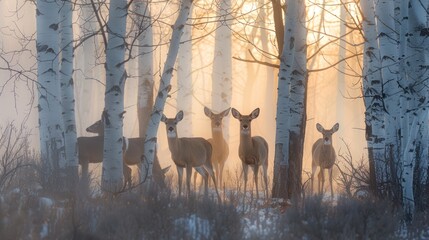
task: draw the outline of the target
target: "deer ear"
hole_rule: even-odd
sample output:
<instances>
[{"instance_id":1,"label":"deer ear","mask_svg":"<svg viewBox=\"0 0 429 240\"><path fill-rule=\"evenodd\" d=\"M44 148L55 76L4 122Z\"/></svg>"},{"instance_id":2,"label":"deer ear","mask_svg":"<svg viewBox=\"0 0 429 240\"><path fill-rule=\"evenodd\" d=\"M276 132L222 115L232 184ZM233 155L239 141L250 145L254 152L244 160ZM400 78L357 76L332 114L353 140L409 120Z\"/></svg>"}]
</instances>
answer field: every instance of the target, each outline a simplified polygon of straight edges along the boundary
<instances>
[{"instance_id":1,"label":"deer ear","mask_svg":"<svg viewBox=\"0 0 429 240\"><path fill-rule=\"evenodd\" d=\"M163 114L162 113L161 122L164 122L165 123L167 119L167 117Z\"/></svg>"},{"instance_id":2,"label":"deer ear","mask_svg":"<svg viewBox=\"0 0 429 240\"><path fill-rule=\"evenodd\" d=\"M227 109L222 112L222 116L225 117L228 115L231 108L229 108Z\"/></svg>"},{"instance_id":3,"label":"deer ear","mask_svg":"<svg viewBox=\"0 0 429 240\"><path fill-rule=\"evenodd\" d=\"M321 124L317 123L316 125L316 129L320 132L323 132L324 130L323 126Z\"/></svg>"},{"instance_id":4,"label":"deer ear","mask_svg":"<svg viewBox=\"0 0 429 240\"><path fill-rule=\"evenodd\" d=\"M254 119L258 117L259 116L260 110L259 108L255 108L257 109L253 110L251 114L250 114L252 119Z\"/></svg>"},{"instance_id":5,"label":"deer ear","mask_svg":"<svg viewBox=\"0 0 429 240\"><path fill-rule=\"evenodd\" d=\"M338 131L339 129L339 123L336 123L332 128L331 130L333 133Z\"/></svg>"},{"instance_id":6,"label":"deer ear","mask_svg":"<svg viewBox=\"0 0 429 240\"><path fill-rule=\"evenodd\" d=\"M211 118L212 114L211 110L209 108L205 107L204 108L204 112L207 117Z\"/></svg>"},{"instance_id":7,"label":"deer ear","mask_svg":"<svg viewBox=\"0 0 429 240\"><path fill-rule=\"evenodd\" d=\"M175 118L176 122L178 122L182 120L184 116L184 114L182 110L177 113Z\"/></svg>"},{"instance_id":8,"label":"deer ear","mask_svg":"<svg viewBox=\"0 0 429 240\"><path fill-rule=\"evenodd\" d=\"M231 112L234 118L239 119L241 116L242 115L238 112L239 111L234 108L233 109L232 107Z\"/></svg>"}]
</instances>

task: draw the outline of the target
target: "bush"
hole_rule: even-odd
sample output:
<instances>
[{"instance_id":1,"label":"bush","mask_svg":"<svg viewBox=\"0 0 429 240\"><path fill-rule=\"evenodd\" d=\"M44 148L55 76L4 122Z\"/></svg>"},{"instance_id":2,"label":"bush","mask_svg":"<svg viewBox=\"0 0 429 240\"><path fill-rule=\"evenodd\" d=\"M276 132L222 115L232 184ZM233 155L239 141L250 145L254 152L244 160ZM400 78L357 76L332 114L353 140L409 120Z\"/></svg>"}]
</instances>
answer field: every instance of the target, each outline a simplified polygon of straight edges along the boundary
<instances>
[{"instance_id":1,"label":"bush","mask_svg":"<svg viewBox=\"0 0 429 240\"><path fill-rule=\"evenodd\" d=\"M340 197L335 204L328 202L322 200L322 196L314 196L304 199L301 206L294 206L290 208L280 222L280 226L288 226L283 234L288 234L290 239L392 239L400 221L399 215L395 214L395 210L390 202L382 201L376 201L372 199L366 199L362 200L350 198Z\"/></svg>"}]
</instances>

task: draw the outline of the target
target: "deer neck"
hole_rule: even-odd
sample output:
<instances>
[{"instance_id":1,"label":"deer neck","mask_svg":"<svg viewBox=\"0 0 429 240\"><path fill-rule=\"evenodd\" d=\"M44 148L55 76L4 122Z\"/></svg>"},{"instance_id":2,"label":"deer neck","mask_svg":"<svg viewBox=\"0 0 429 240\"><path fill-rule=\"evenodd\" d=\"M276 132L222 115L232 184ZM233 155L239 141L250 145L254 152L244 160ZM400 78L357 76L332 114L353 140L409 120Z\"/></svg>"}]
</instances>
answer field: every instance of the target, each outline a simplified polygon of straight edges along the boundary
<instances>
[{"instance_id":1,"label":"deer neck","mask_svg":"<svg viewBox=\"0 0 429 240\"><path fill-rule=\"evenodd\" d=\"M326 145L322 143L321 149L321 153L322 152L325 154L331 154L329 153L333 152L334 149L333 148L332 141L331 144L327 145Z\"/></svg>"},{"instance_id":2,"label":"deer neck","mask_svg":"<svg viewBox=\"0 0 429 240\"><path fill-rule=\"evenodd\" d=\"M180 146L180 142L178 137L177 136L175 137L168 137L168 143L169 149L172 155L173 156L177 156L177 155L179 152Z\"/></svg>"},{"instance_id":3,"label":"deer neck","mask_svg":"<svg viewBox=\"0 0 429 240\"><path fill-rule=\"evenodd\" d=\"M249 133L240 133L240 148L244 151L253 149L253 144L250 130Z\"/></svg>"},{"instance_id":4,"label":"deer neck","mask_svg":"<svg viewBox=\"0 0 429 240\"><path fill-rule=\"evenodd\" d=\"M221 130L213 130L212 128L212 138L215 143L221 143L224 139L223 135L223 131Z\"/></svg>"}]
</instances>

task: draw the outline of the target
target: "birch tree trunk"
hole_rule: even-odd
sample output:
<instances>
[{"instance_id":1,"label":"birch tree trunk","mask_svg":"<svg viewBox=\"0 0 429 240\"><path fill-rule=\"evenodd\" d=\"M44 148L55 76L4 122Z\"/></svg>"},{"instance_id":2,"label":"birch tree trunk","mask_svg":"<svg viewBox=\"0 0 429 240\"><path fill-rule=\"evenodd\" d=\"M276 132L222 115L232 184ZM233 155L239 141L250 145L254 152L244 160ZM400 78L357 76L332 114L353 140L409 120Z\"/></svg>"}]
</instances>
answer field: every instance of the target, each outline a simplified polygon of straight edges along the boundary
<instances>
[{"instance_id":1,"label":"birch tree trunk","mask_svg":"<svg viewBox=\"0 0 429 240\"><path fill-rule=\"evenodd\" d=\"M230 107L231 107L232 89L232 37L231 28L232 17L230 12L231 10L231 0L220 0L220 5L217 11L217 15L219 18L215 35L214 57L212 75L212 110L216 112L220 112ZM223 126L224 137L227 142L229 141L229 118L225 118Z\"/></svg>"},{"instance_id":2,"label":"birch tree trunk","mask_svg":"<svg viewBox=\"0 0 429 240\"><path fill-rule=\"evenodd\" d=\"M179 49L181 37L192 6L192 0L183 0L179 11L179 15L172 27L173 31L166 60L162 74L158 92L147 130L144 147L144 161L146 161L144 173L147 175L142 177L146 179L145 186L152 187L152 171L155 154L155 147L157 140L157 136L159 125L164 108L171 86L170 84Z\"/></svg>"},{"instance_id":3,"label":"birch tree trunk","mask_svg":"<svg viewBox=\"0 0 429 240\"><path fill-rule=\"evenodd\" d=\"M285 14L284 45L280 60L280 67L278 79L278 95L277 102L276 125L275 151L274 160L274 168L273 185L272 198L288 198L289 189L288 188L289 170L290 166L289 157L289 127L290 95L291 78L294 65L295 49L295 36L297 24L299 6L297 1L289 0L287 2L287 6Z\"/></svg>"},{"instance_id":4,"label":"birch tree trunk","mask_svg":"<svg viewBox=\"0 0 429 240\"><path fill-rule=\"evenodd\" d=\"M134 9L137 14L135 22L139 36L138 37L138 44L137 48L138 54L138 84L137 105L137 109L139 128L139 138L145 138L154 102L153 97L154 96L153 91L154 82L153 71L153 37L152 18L150 8L150 3L146 0L136 0L132 3L134 4ZM139 165L139 174L140 182L146 181L142 176L146 176L141 172L147 162L142 162ZM159 165L159 162L154 162L154 164Z\"/></svg>"},{"instance_id":5,"label":"birch tree trunk","mask_svg":"<svg viewBox=\"0 0 429 240\"><path fill-rule=\"evenodd\" d=\"M61 55L60 76L62 99L62 117L64 122L65 132L64 130L65 153L66 161L65 165L66 175L66 189L73 190L75 187L78 180L78 171L77 144L77 138L75 116L75 105L74 90L73 73L74 69L73 64L74 60L73 41L72 10L72 3L67 0L63 0L61 8L61 20L60 24L61 42Z\"/></svg>"},{"instance_id":6,"label":"birch tree trunk","mask_svg":"<svg viewBox=\"0 0 429 240\"><path fill-rule=\"evenodd\" d=\"M385 159L385 120L384 113L383 90L381 72L381 66L380 53L378 49L374 4L373 0L362 0L360 3L363 15L363 29L365 37L364 53L363 80L363 90L364 102L366 109L365 113L366 137L368 148L368 153L370 173L370 190L377 196L389 196L387 185L388 180L391 173L388 169L388 164Z\"/></svg>"},{"instance_id":7,"label":"birch tree trunk","mask_svg":"<svg viewBox=\"0 0 429 240\"><path fill-rule=\"evenodd\" d=\"M124 68L125 44L125 37L127 13L127 0L116 0L110 2L109 19L107 25L108 39L106 53L106 80L105 103L105 108L103 112L104 132L104 150L101 188L107 192L118 192L123 186L123 132L122 128L123 124L124 104L124 86L127 74Z\"/></svg>"},{"instance_id":8,"label":"birch tree trunk","mask_svg":"<svg viewBox=\"0 0 429 240\"><path fill-rule=\"evenodd\" d=\"M99 70L99 66L97 66L97 62L101 62L105 59L100 60L99 52L98 54L96 49L99 49L99 35L96 34L97 30L97 21L91 4L91 0L82 0L82 2L79 25L80 27L81 37L84 41L81 47L76 49L76 57L78 58L76 62L76 69L80 69L82 71L76 71L75 76L76 82L75 86L76 90L76 102L77 130L78 134L81 135L85 133L85 129L94 122L93 118L94 114L99 118L102 109L97 107L101 97L103 93L102 87L96 87L100 82L100 81L104 83L104 78L100 79L102 74ZM89 102L93 104L86 104Z\"/></svg>"},{"instance_id":9,"label":"birch tree trunk","mask_svg":"<svg viewBox=\"0 0 429 240\"><path fill-rule=\"evenodd\" d=\"M184 112L184 116L182 125L186 127L178 129L179 136L186 137L192 137L192 119L193 115L192 104L193 93L192 86L192 31L191 21L188 19L188 23L184 26L184 30L181 43L179 50L177 62L177 84L178 88L177 101L177 111L181 110ZM192 6L189 14L192 15Z\"/></svg>"},{"instance_id":10,"label":"birch tree trunk","mask_svg":"<svg viewBox=\"0 0 429 240\"><path fill-rule=\"evenodd\" d=\"M306 8L304 0L295 0L298 5L298 18L296 19L295 40L295 50L293 70L291 76L290 100L289 121L289 155L288 194L289 198L298 198L301 196L302 180L302 166L305 134L306 122L306 112L307 108L306 102L307 82L308 78L307 67L307 30L305 25L306 23Z\"/></svg>"},{"instance_id":11,"label":"birch tree trunk","mask_svg":"<svg viewBox=\"0 0 429 240\"><path fill-rule=\"evenodd\" d=\"M398 96L398 92L402 93L399 89L398 84L400 84L399 74L398 53L398 37L395 31L394 14L394 1L377 1L375 6L377 25L377 32L380 52L381 66L381 71L383 82L384 104L386 111L385 118L387 163L392 171L387 175L394 201L401 202L401 185L399 180L402 166L401 165L399 156L402 154L403 146L402 142L404 139L400 136L404 135L400 131L400 119L399 115L402 111L400 101L401 97Z\"/></svg>"},{"instance_id":12,"label":"birch tree trunk","mask_svg":"<svg viewBox=\"0 0 429 240\"><path fill-rule=\"evenodd\" d=\"M409 20L408 25L407 60L403 65L409 67L408 71L411 84L410 88L414 90L415 102L416 116L421 116L419 125L419 129L416 141L416 160L414 164L414 182L413 182L416 210L418 211L427 209L429 201L428 184L428 152L429 146L428 111L427 107L429 96L429 90L428 86L429 78L429 72L426 70L429 69L429 41L427 37L429 34L428 28L429 20L429 0L422 1L410 0L407 6Z\"/></svg>"},{"instance_id":13,"label":"birch tree trunk","mask_svg":"<svg viewBox=\"0 0 429 240\"><path fill-rule=\"evenodd\" d=\"M36 18L37 30L36 40L38 68L37 66L38 90L39 99L38 103L39 119L40 147L42 166L42 171L41 178L43 186L48 189L61 190L61 184L57 184L59 177L59 170L64 168L66 165L64 148L63 129L63 121L61 117L61 100L60 83L58 74L59 62L58 58L59 50L59 6L56 1L42 0L37 0Z\"/></svg>"},{"instance_id":14,"label":"birch tree trunk","mask_svg":"<svg viewBox=\"0 0 429 240\"><path fill-rule=\"evenodd\" d=\"M152 20L149 3L145 0L135 0L134 2L135 12L141 16L137 18L137 25L139 28L138 32L142 31L138 38L138 74L139 78L137 102L139 125L139 136L143 138L146 133L153 105L153 87L154 83L153 72L153 37Z\"/></svg>"}]
</instances>

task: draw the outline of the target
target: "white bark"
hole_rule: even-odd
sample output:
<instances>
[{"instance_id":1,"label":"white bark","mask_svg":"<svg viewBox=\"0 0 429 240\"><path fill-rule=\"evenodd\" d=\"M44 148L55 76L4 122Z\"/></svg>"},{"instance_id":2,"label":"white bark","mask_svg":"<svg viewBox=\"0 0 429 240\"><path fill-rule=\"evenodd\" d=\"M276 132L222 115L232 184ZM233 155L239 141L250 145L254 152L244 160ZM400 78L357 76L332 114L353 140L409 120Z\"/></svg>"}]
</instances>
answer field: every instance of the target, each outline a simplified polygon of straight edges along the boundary
<instances>
[{"instance_id":1,"label":"white bark","mask_svg":"<svg viewBox=\"0 0 429 240\"><path fill-rule=\"evenodd\" d=\"M80 47L76 49L76 69L79 70L75 72L76 104L77 129L78 135L82 135L86 133L85 129L94 122L95 119L99 119L101 113L102 107L98 107L103 95L103 88L101 82L105 83L100 70L101 62L105 60L100 58L100 54L96 52L99 47L99 35L96 35L98 24L90 0L82 0L82 3L79 22L80 30L80 39L85 40ZM86 104L90 102L91 104Z\"/></svg>"},{"instance_id":2,"label":"white bark","mask_svg":"<svg viewBox=\"0 0 429 240\"><path fill-rule=\"evenodd\" d=\"M72 5L70 1L64 0L61 7L61 56L60 75L62 99L62 115L64 123L65 158L66 157L65 167L69 176L67 179L72 185L74 181L75 183L78 172L78 165L77 150L76 146L77 142L77 138L75 116L75 103L74 94L73 71L74 71L73 64L74 59L73 46L73 37L72 14Z\"/></svg>"},{"instance_id":3,"label":"white bark","mask_svg":"<svg viewBox=\"0 0 429 240\"><path fill-rule=\"evenodd\" d=\"M138 75L139 79L138 86L138 95L137 104L139 120L139 136L144 138L147 129L153 104L153 87L154 83L153 72L153 36L152 21L150 7L147 0L136 0L134 2L135 12L141 16L137 18L137 25L139 29L138 32L142 31L138 38Z\"/></svg>"},{"instance_id":4,"label":"white bark","mask_svg":"<svg viewBox=\"0 0 429 240\"><path fill-rule=\"evenodd\" d=\"M137 50L138 52L138 84L137 107L139 126L139 137L144 138L146 134L150 118L150 114L152 111L154 101L153 97L154 97L153 89L154 85L153 68L153 36L152 19L149 0L134 0L134 9L137 14L135 21L135 25L138 27L137 32L139 33ZM141 171L144 167L145 162L141 162L139 165L139 174L140 182L145 181L144 176Z\"/></svg>"},{"instance_id":5,"label":"white bark","mask_svg":"<svg viewBox=\"0 0 429 240\"><path fill-rule=\"evenodd\" d=\"M373 0L362 0L360 3L363 14L363 29L365 38L364 55L363 88L364 103L366 108L365 116L366 130L366 136L370 157L372 159L374 166L374 180L375 187L383 194L383 189L379 189L380 184L388 182L388 179L391 177L385 159L385 134L384 103L382 97L382 79L380 70L381 66L380 53L378 49L376 28L375 21L375 12Z\"/></svg>"},{"instance_id":6,"label":"white bark","mask_svg":"<svg viewBox=\"0 0 429 240\"><path fill-rule=\"evenodd\" d=\"M393 146L395 150L400 149L401 140L398 132L400 120L398 118L396 113L401 112L401 107L398 94L397 94L399 79L398 52L398 37L395 31L395 24L393 16L394 14L394 1L377 1L375 6L377 25L378 42L380 51L381 67L381 72L383 80L383 84L385 97L384 102L387 111L386 118L386 144ZM401 154L401 151L394 153L394 162L399 158L397 154Z\"/></svg>"},{"instance_id":7,"label":"white bark","mask_svg":"<svg viewBox=\"0 0 429 240\"><path fill-rule=\"evenodd\" d=\"M179 49L181 36L182 36L186 22L188 18L192 4L192 0L183 0L181 6L178 18L173 26L173 31L167 56L163 71L161 77L160 85L158 89L158 95L157 95L146 135L144 150L145 161L147 162L144 173L148 174L142 178L146 179L146 186L152 186L152 171L155 152L155 145L157 140L156 138L161 118L169 91L171 87L170 85L173 72Z\"/></svg>"},{"instance_id":8,"label":"white bark","mask_svg":"<svg viewBox=\"0 0 429 240\"><path fill-rule=\"evenodd\" d=\"M284 43L283 50L280 61L280 68L278 78L278 95L277 102L276 125L276 130L274 164L273 191L273 197L286 197L277 194L287 194L288 189L284 181L287 181L287 174L289 167L289 130L290 92L291 78L294 65L295 53L295 46L296 42L295 35L298 16L298 1L291 0L287 2L287 9L285 13L285 20Z\"/></svg>"},{"instance_id":9,"label":"white bark","mask_svg":"<svg viewBox=\"0 0 429 240\"><path fill-rule=\"evenodd\" d=\"M290 99L290 109L288 113L290 121L289 122L289 129L290 133L289 138L289 164L290 168L289 173L289 194L291 194L290 198L300 196L301 188L301 178L305 129L306 125L306 95L308 75L307 74L307 30L305 25L306 21L306 9L304 0L295 0L298 5L298 19L296 19L295 38L295 50L293 70L291 76Z\"/></svg>"},{"instance_id":10,"label":"white bark","mask_svg":"<svg viewBox=\"0 0 429 240\"><path fill-rule=\"evenodd\" d=\"M428 86L429 78L429 72L427 71L429 64L429 41L427 37L428 32L429 15L427 11L429 8L429 1L427 0L422 1L410 0L409 17L409 35L407 48L409 52L407 57L408 61L404 64L411 67L407 71L409 74L409 78L412 83L413 88L416 92L416 98L415 108L418 110L419 114L426 114L429 95L429 90ZM422 185L426 184L428 179L428 160L429 140L428 117L424 117L420 123L421 128L417 142L420 147L419 165L417 165L420 182L414 183Z\"/></svg>"},{"instance_id":11,"label":"white bark","mask_svg":"<svg viewBox=\"0 0 429 240\"><path fill-rule=\"evenodd\" d=\"M181 44L179 50L177 62L177 84L178 88L177 99L177 111L183 110L184 114L184 118L182 121L182 128L178 129L178 135L184 137L192 137L192 119L193 115L192 106L193 91L192 86L192 30L191 22L188 18L188 21L184 28L184 32L182 38ZM191 6L190 14L192 15L192 8Z\"/></svg>"},{"instance_id":12,"label":"white bark","mask_svg":"<svg viewBox=\"0 0 429 240\"><path fill-rule=\"evenodd\" d=\"M219 8L217 10L217 16L219 17L215 34L214 57L212 75L212 110L215 112L220 112L230 107L231 107L232 89L232 35L231 31L232 17L230 13L231 9L231 0L220 0ZM229 118L225 118L223 126L224 137L228 143L229 135Z\"/></svg>"},{"instance_id":13,"label":"white bark","mask_svg":"<svg viewBox=\"0 0 429 240\"><path fill-rule=\"evenodd\" d=\"M47 187L52 187L56 182L55 176L58 172L59 168L63 168L65 165L64 140L62 136L63 130L63 122L61 116L61 102L60 83L58 74L59 62L58 58L59 50L59 6L56 1L42 0L37 0L37 12L36 16L37 28L37 53L38 67L37 71L39 100L38 104L39 116L40 146L43 172L42 175L42 183Z\"/></svg>"},{"instance_id":14,"label":"white bark","mask_svg":"<svg viewBox=\"0 0 429 240\"><path fill-rule=\"evenodd\" d=\"M125 45L125 37L127 13L127 0L116 0L110 2L109 19L107 24L108 40L106 54L106 80L105 103L105 108L103 112L103 119L105 127L104 138L104 151L102 173L102 180L101 185L102 189L108 192L114 192L120 190L123 186L123 164L122 157L123 137L123 132L122 128L123 124L124 102L124 86L126 78L126 73L124 67Z\"/></svg>"}]
</instances>

